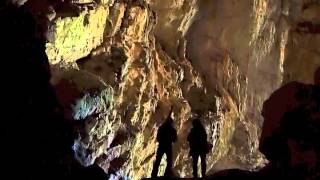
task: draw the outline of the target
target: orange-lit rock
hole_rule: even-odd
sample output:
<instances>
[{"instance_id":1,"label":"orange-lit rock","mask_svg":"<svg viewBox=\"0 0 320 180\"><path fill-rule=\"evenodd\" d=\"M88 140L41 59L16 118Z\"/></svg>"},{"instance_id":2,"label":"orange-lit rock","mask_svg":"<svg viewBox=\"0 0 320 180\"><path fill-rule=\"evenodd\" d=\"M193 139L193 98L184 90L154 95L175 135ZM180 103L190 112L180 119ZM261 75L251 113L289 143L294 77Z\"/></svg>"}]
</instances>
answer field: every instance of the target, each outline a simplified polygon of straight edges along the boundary
<instances>
[{"instance_id":1,"label":"orange-lit rock","mask_svg":"<svg viewBox=\"0 0 320 180\"><path fill-rule=\"evenodd\" d=\"M178 134L178 140L174 147L174 172L181 177L191 177L191 160L188 156L188 145L185 140L191 125L188 119L193 111L201 114L208 134L208 139L215 147L207 157L208 173L219 169L232 168L252 169L263 165L265 161L258 151L259 137L263 120L260 114L263 102L283 83L293 80L311 82L314 70L320 65L319 57L318 8L319 4L315 1L261 0L228 1L220 0L178 0L116 1L97 1L94 6L74 4L81 9L79 16L59 18L52 21L53 41L48 43L47 52L51 64L59 67L57 72L62 70L66 73L53 73L53 84L61 77L68 79L70 74L81 79L75 87L84 85L89 88L73 99L92 101L94 97L85 96L87 90L91 90L91 82L100 82L102 87L113 90L109 94L112 98L105 110L97 112L96 116L84 117L80 123L84 130L75 141L78 148L90 158L86 159L78 159L85 165L95 162L107 172L136 179L150 176L157 146L155 138L158 128L164 120L172 105L174 121ZM74 101L64 105L74 114ZM162 174L165 166L160 166ZM88 76L88 79L80 76Z\"/></svg>"}]
</instances>

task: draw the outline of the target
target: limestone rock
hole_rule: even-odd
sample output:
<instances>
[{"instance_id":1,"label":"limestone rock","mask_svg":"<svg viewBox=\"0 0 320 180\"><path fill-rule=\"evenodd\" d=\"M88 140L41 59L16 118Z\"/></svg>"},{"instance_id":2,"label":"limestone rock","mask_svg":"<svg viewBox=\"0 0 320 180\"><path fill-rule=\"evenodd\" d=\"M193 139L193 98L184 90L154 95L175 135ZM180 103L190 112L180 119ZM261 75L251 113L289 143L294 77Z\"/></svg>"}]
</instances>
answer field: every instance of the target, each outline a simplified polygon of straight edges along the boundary
<instances>
[{"instance_id":1,"label":"limestone rock","mask_svg":"<svg viewBox=\"0 0 320 180\"><path fill-rule=\"evenodd\" d=\"M187 33L195 18L196 14L198 10L198 6L197 1L193 0L189 1L185 0L179 0L175 1L171 0L165 0L160 3L155 0L150 1L151 8L156 12L157 18L157 23L155 29L155 35L157 39L163 46L168 54L173 57L177 55L177 49L183 38Z\"/></svg>"},{"instance_id":2,"label":"limestone rock","mask_svg":"<svg viewBox=\"0 0 320 180\"><path fill-rule=\"evenodd\" d=\"M78 4L87 4L92 3L95 1L93 0L71 0L71 3Z\"/></svg>"},{"instance_id":3,"label":"limestone rock","mask_svg":"<svg viewBox=\"0 0 320 180\"><path fill-rule=\"evenodd\" d=\"M312 83L313 81L313 75L316 69L316 68L320 66L320 62L319 60L320 56L319 51L320 53L319 43L320 45L320 30L319 25L320 16L319 11L320 5L318 2L313 4L307 4L306 8L302 10L297 18L298 19L295 23L293 29L288 36L288 41L290 41L286 47L287 49L287 55L284 61L284 68L287 69L284 73L284 81L287 82L296 80L301 82Z\"/></svg>"},{"instance_id":4,"label":"limestone rock","mask_svg":"<svg viewBox=\"0 0 320 180\"><path fill-rule=\"evenodd\" d=\"M116 3L111 9L110 14L108 19L110 24L110 26L108 26L108 23L106 29L108 37L109 36L114 36L119 29L120 29L126 8L124 3Z\"/></svg>"},{"instance_id":5,"label":"limestone rock","mask_svg":"<svg viewBox=\"0 0 320 180\"><path fill-rule=\"evenodd\" d=\"M27 2L29 0L10 0L12 3L18 6L21 6Z\"/></svg>"},{"instance_id":6,"label":"limestone rock","mask_svg":"<svg viewBox=\"0 0 320 180\"><path fill-rule=\"evenodd\" d=\"M263 103L280 84L295 80L310 83L315 69L319 66L318 2L298 0L250 0L238 1L208 0L199 1L193 0L135 1L131 0L116 1L95 1L91 10L84 5L79 5L79 16L71 17L61 17L54 19L50 29L53 35L47 46L47 53L52 66L60 65L58 72L53 74L52 84L62 83L61 79L68 79L66 86L76 90L76 94L61 90L56 93L61 96L61 100L67 100L63 105L70 119L77 124L78 136L73 146L77 153L78 160L87 166L95 162L114 177L139 179L150 176L157 146L156 138L157 128L162 124L172 105L174 122L178 133L178 141L174 146L174 172L181 177L191 177L191 165L186 138L191 126L190 117L192 113L200 114L208 134L208 140L215 146L207 157L208 173L221 169L231 168L254 169L263 166L265 161L258 150L259 138L263 120L260 114ZM159 169L163 174L165 163ZM60 73L62 65L64 73Z\"/></svg>"},{"instance_id":7,"label":"limestone rock","mask_svg":"<svg viewBox=\"0 0 320 180\"><path fill-rule=\"evenodd\" d=\"M125 37L131 39L125 39L125 40L134 42L137 41L143 41L143 38L146 38L145 34L145 29L149 20L150 16L149 13L151 12L146 9L147 8L142 8L138 6L136 6L127 10L127 17L124 22L126 27L127 25Z\"/></svg>"},{"instance_id":8,"label":"limestone rock","mask_svg":"<svg viewBox=\"0 0 320 180\"><path fill-rule=\"evenodd\" d=\"M60 103L64 109L66 118L76 121L74 127L78 136L74 143L73 148L75 152L75 156L78 161L85 166L92 165L97 157L101 155L108 146L103 143L98 146L97 143L102 142L101 138L108 138L104 136L107 132L107 125L104 124L113 119L107 120L111 113L111 104L113 96L113 89L107 85L98 77L84 71L73 69L69 69L67 70L55 67L53 70L55 78L51 81L54 86ZM97 151L93 151L93 149L100 149Z\"/></svg>"},{"instance_id":9,"label":"limestone rock","mask_svg":"<svg viewBox=\"0 0 320 180\"><path fill-rule=\"evenodd\" d=\"M53 38L52 42L48 42L46 51L50 62L54 64L58 63L62 61L67 62L73 62L80 58L88 55L91 51L102 43L106 20L108 13L108 8L103 6L99 6L98 8L91 10L85 10L80 13L78 17L72 17L58 18L52 25L51 29L53 29L52 34Z\"/></svg>"}]
</instances>

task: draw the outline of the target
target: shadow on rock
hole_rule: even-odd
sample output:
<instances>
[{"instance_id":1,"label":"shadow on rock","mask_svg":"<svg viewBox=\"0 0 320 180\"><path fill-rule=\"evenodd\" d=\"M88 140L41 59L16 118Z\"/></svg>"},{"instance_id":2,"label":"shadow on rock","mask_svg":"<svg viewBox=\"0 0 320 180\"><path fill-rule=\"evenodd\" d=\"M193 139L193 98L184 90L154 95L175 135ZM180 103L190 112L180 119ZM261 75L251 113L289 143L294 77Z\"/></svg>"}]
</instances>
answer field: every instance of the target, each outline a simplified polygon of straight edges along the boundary
<instances>
[{"instance_id":1,"label":"shadow on rock","mask_svg":"<svg viewBox=\"0 0 320 180\"><path fill-rule=\"evenodd\" d=\"M1 25L0 32L1 36L0 43L0 49L2 68L7 70L4 76L3 88L4 92L3 103L5 112L1 126L2 148L2 173L3 179L105 179L105 173L95 165L85 169L76 162L71 148L73 143L73 136L70 122L64 120L62 109L56 98L55 93L49 81L51 77L49 64L45 51L45 45L46 41L43 35L45 33L38 29L38 23L25 6L16 7L2 2L0 5L0 19Z\"/></svg>"}]
</instances>

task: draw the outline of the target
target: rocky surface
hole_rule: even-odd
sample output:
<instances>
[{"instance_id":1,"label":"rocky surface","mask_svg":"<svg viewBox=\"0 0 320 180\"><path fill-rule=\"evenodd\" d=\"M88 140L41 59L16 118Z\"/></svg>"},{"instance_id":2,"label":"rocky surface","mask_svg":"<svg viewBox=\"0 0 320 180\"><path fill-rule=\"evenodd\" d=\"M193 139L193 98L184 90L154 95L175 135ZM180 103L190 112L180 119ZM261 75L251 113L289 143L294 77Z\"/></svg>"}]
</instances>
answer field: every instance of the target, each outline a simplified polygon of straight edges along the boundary
<instances>
[{"instance_id":1,"label":"rocky surface","mask_svg":"<svg viewBox=\"0 0 320 180\"><path fill-rule=\"evenodd\" d=\"M84 167L95 163L115 177L129 177L135 179L150 176L157 146L155 138L157 129L164 120L172 105L175 125L178 133L178 141L174 147L174 170L177 175L184 177L191 177L191 160L188 156L188 146L186 138L191 126L189 119L191 113L197 113L203 116L209 140L215 146L207 157L208 171L212 172L220 169L231 168L254 169L262 166L265 162L257 149L263 120L260 114L262 104L281 84L294 80L310 83L315 69L320 65L320 44L319 12L320 2L316 0L255 0L235 1L213 0L103 0L79 0L48 5L44 9L48 29L46 50L52 70L52 83L55 87L57 95L68 119L75 122L74 128L77 135L73 148L77 159ZM23 1L26 5L33 7L31 3ZM160 169L164 170L164 163Z\"/></svg>"}]
</instances>

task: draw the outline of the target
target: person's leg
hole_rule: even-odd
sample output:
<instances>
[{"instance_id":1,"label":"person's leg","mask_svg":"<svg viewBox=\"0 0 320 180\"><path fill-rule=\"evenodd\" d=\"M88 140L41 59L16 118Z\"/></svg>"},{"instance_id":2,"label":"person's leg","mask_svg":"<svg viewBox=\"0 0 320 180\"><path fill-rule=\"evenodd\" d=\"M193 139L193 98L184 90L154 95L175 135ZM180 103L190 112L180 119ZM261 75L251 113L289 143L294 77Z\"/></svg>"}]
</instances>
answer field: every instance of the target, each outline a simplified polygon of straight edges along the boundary
<instances>
[{"instance_id":1,"label":"person's leg","mask_svg":"<svg viewBox=\"0 0 320 180\"><path fill-rule=\"evenodd\" d=\"M156 158L153 168L152 172L151 177L157 177L158 173L158 169L163 155L164 153L163 149L162 148L158 148L156 156Z\"/></svg>"},{"instance_id":2,"label":"person's leg","mask_svg":"<svg viewBox=\"0 0 320 180\"><path fill-rule=\"evenodd\" d=\"M167 164L165 172L165 176L170 176L172 171L172 165L173 167L172 162L173 164L172 159L172 148L168 149L167 149L165 153L166 153L167 159Z\"/></svg>"},{"instance_id":3,"label":"person's leg","mask_svg":"<svg viewBox=\"0 0 320 180\"><path fill-rule=\"evenodd\" d=\"M193 177L196 178L198 177L198 173L197 168L198 160L199 156L197 155L192 155L193 163Z\"/></svg>"},{"instance_id":4,"label":"person's leg","mask_svg":"<svg viewBox=\"0 0 320 180\"><path fill-rule=\"evenodd\" d=\"M201 168L202 178L206 176L205 173L206 175L206 154L204 153L200 155L201 159Z\"/></svg>"}]
</instances>

